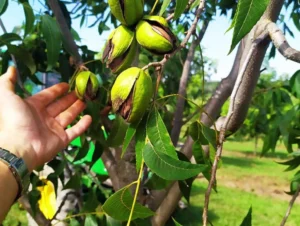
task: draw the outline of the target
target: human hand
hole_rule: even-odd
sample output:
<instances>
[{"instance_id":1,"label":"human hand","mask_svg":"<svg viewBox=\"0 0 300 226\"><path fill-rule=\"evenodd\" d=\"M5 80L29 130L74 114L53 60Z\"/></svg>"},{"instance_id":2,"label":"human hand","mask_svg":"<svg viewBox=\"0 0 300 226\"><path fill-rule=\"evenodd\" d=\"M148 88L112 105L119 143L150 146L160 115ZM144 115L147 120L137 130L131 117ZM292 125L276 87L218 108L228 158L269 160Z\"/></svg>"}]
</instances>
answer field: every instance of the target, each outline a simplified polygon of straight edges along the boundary
<instances>
[{"instance_id":1,"label":"human hand","mask_svg":"<svg viewBox=\"0 0 300 226\"><path fill-rule=\"evenodd\" d=\"M44 90L37 94L23 100L15 93L14 89L16 81L16 68L10 67L6 73L0 77L0 104L1 108L0 113L0 147L8 150L18 156L23 158L29 170L30 171L54 158L57 153L62 150L75 138L85 132L91 123L92 119L87 115L81 118L79 122L70 128L64 129L85 109L85 103L78 99L74 92L68 93L69 85L66 83L61 83Z\"/></svg>"}]
</instances>

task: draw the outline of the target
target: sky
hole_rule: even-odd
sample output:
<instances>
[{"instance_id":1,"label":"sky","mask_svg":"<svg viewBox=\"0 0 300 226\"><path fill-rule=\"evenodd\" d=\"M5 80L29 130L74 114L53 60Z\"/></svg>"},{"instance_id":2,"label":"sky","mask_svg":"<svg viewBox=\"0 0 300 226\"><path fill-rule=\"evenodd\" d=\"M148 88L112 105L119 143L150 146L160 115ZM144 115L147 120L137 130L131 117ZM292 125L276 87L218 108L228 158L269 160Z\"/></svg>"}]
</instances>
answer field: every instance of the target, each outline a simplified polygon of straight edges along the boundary
<instances>
[{"instance_id":1,"label":"sky","mask_svg":"<svg viewBox=\"0 0 300 226\"><path fill-rule=\"evenodd\" d=\"M216 16L214 21L210 23L201 44L204 48L204 55L214 60L217 64L217 72L210 79L217 81L227 76L232 67L237 47L229 56L228 53L232 37L232 31L225 33L231 23L230 19L223 16ZM87 45L91 50L98 51L102 49L108 35L109 35L109 31L103 32L102 35L99 35L97 26L88 29L86 25L80 27L79 20L73 20L72 24L73 28L77 31L82 39L81 44ZM11 32L15 26L20 25L25 18L22 6L13 0L9 0L9 6L6 12L1 17L1 18L5 25L8 32ZM300 64L287 60L277 51L275 59L270 59L269 64L272 68L274 68L278 75L288 74L290 76L295 72L300 69ZM300 50L300 33L293 24L291 19L287 19L287 24L294 33L295 37L293 38L287 34L287 40L293 48ZM29 1L32 4L36 14L39 13L40 5L37 0ZM4 31L0 30L0 35L2 35Z\"/></svg>"}]
</instances>

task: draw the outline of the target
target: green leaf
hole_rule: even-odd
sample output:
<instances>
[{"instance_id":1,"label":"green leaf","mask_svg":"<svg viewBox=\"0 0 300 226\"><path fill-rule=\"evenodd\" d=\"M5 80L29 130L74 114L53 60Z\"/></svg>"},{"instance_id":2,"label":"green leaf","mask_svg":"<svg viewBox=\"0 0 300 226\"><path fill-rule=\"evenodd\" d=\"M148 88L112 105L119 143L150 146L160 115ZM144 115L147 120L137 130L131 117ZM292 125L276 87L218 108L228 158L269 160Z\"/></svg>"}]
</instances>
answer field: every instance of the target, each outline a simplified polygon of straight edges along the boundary
<instances>
[{"instance_id":1,"label":"green leaf","mask_svg":"<svg viewBox=\"0 0 300 226\"><path fill-rule=\"evenodd\" d=\"M81 178L79 174L77 173L75 173L66 184L63 188L64 189L74 189L76 190L81 188Z\"/></svg>"},{"instance_id":2,"label":"green leaf","mask_svg":"<svg viewBox=\"0 0 300 226\"><path fill-rule=\"evenodd\" d=\"M176 6L174 16L174 20L177 20L181 15L184 11L186 7L188 4L189 0L176 0Z\"/></svg>"},{"instance_id":3,"label":"green leaf","mask_svg":"<svg viewBox=\"0 0 300 226\"><path fill-rule=\"evenodd\" d=\"M155 149L160 151L173 158L178 159L175 148L172 143L171 139L164 123L159 113L155 107L150 113L148 118L147 125L147 135L150 141L153 145Z\"/></svg>"},{"instance_id":4,"label":"green leaf","mask_svg":"<svg viewBox=\"0 0 300 226\"><path fill-rule=\"evenodd\" d=\"M124 138L126 134L126 132L128 128L128 126L122 117L118 116L117 115L115 120L114 120L110 135L108 138L107 142L110 147L117 147L123 144Z\"/></svg>"},{"instance_id":5,"label":"green leaf","mask_svg":"<svg viewBox=\"0 0 300 226\"><path fill-rule=\"evenodd\" d=\"M85 202L83 207L82 212L94 212L99 204L99 202L97 198L96 191L96 186L95 186L91 189L89 189L89 193L88 193L86 202Z\"/></svg>"},{"instance_id":6,"label":"green leaf","mask_svg":"<svg viewBox=\"0 0 300 226\"><path fill-rule=\"evenodd\" d=\"M79 148L79 150L74 160L72 161L75 162L82 159L86 156L88 152L90 147L90 143L86 141L86 143L85 141L81 148Z\"/></svg>"},{"instance_id":7,"label":"green leaf","mask_svg":"<svg viewBox=\"0 0 300 226\"><path fill-rule=\"evenodd\" d=\"M192 186L193 183L195 178L193 177L188 179L187 179L184 181L179 181L179 187L181 192L183 196L187 201L189 204L190 198L190 197Z\"/></svg>"},{"instance_id":8,"label":"green leaf","mask_svg":"<svg viewBox=\"0 0 300 226\"><path fill-rule=\"evenodd\" d=\"M122 222L118 221L107 215L106 216L106 220L107 226L122 226Z\"/></svg>"},{"instance_id":9,"label":"green leaf","mask_svg":"<svg viewBox=\"0 0 300 226\"><path fill-rule=\"evenodd\" d=\"M8 0L1 0L0 3L0 16L5 12L8 6Z\"/></svg>"},{"instance_id":10,"label":"green leaf","mask_svg":"<svg viewBox=\"0 0 300 226\"><path fill-rule=\"evenodd\" d=\"M133 202L133 198L129 190L130 186L126 186L118 191L108 198L102 207L105 213L115 219L120 221L124 221L128 220ZM154 212L142 205L138 203L136 203L134 209L132 220L139 218L146 218L150 216L154 215Z\"/></svg>"},{"instance_id":11,"label":"green leaf","mask_svg":"<svg viewBox=\"0 0 300 226\"><path fill-rule=\"evenodd\" d=\"M98 226L97 220L95 216L91 215L87 215L85 221L84 226Z\"/></svg>"},{"instance_id":12,"label":"green leaf","mask_svg":"<svg viewBox=\"0 0 300 226\"><path fill-rule=\"evenodd\" d=\"M141 166L142 160L142 154L145 146L146 140L146 124L147 118L144 117L144 118L141 122L136 131L135 139L136 143L135 147L136 161L136 169L138 173L139 171Z\"/></svg>"},{"instance_id":13,"label":"green leaf","mask_svg":"<svg viewBox=\"0 0 300 226\"><path fill-rule=\"evenodd\" d=\"M240 226L252 226L252 208L251 206L247 214L243 220Z\"/></svg>"},{"instance_id":14,"label":"green leaf","mask_svg":"<svg viewBox=\"0 0 300 226\"><path fill-rule=\"evenodd\" d=\"M206 165L192 164L188 162L178 160L173 158L166 154L156 150L152 144L149 141L145 146L143 153L144 160L147 166L155 173L160 177L166 180L184 180L192 177L197 175L204 170L208 167Z\"/></svg>"},{"instance_id":15,"label":"green leaf","mask_svg":"<svg viewBox=\"0 0 300 226\"><path fill-rule=\"evenodd\" d=\"M148 189L155 190L161 190L167 188L168 185L170 185L171 181L162 179L162 178L155 174L152 174L148 180L146 181L145 185Z\"/></svg>"},{"instance_id":16,"label":"green leaf","mask_svg":"<svg viewBox=\"0 0 300 226\"><path fill-rule=\"evenodd\" d=\"M292 92L296 97L300 98L300 70L299 70L295 72L293 76L292 76L290 80L290 84L292 91Z\"/></svg>"},{"instance_id":17,"label":"green leaf","mask_svg":"<svg viewBox=\"0 0 300 226\"><path fill-rule=\"evenodd\" d=\"M30 3L25 2L23 3L22 3L24 11L26 21L25 22L25 26L24 37L28 34L29 34L32 29L34 25L35 18L34 13L32 7L28 4Z\"/></svg>"},{"instance_id":18,"label":"green leaf","mask_svg":"<svg viewBox=\"0 0 300 226\"><path fill-rule=\"evenodd\" d=\"M139 124L139 121L138 123L134 123L130 124L128 128L127 129L123 144L122 150L122 154L121 157L123 157L126 151L136 132L137 128Z\"/></svg>"},{"instance_id":19,"label":"green leaf","mask_svg":"<svg viewBox=\"0 0 300 226\"><path fill-rule=\"evenodd\" d=\"M15 56L18 61L20 61L24 64L25 64L28 69L29 69L31 74L34 74L36 71L36 66L31 54L23 47L22 46L8 45L7 47L9 52Z\"/></svg>"},{"instance_id":20,"label":"green leaf","mask_svg":"<svg viewBox=\"0 0 300 226\"><path fill-rule=\"evenodd\" d=\"M233 37L230 50L229 53L233 52L232 51L244 36L248 34L261 17L265 11L268 5L270 0L239 0L237 9L234 21L234 28Z\"/></svg>"},{"instance_id":21,"label":"green leaf","mask_svg":"<svg viewBox=\"0 0 300 226\"><path fill-rule=\"evenodd\" d=\"M174 221L175 226L183 226L178 222L172 217L173 223Z\"/></svg>"},{"instance_id":22,"label":"green leaf","mask_svg":"<svg viewBox=\"0 0 300 226\"><path fill-rule=\"evenodd\" d=\"M47 71L52 70L55 66L57 61L58 61L62 39L61 35L60 30L56 21L56 20L48 15L44 15L41 17L42 25L42 33L44 38L45 38L47 49L47 63L48 61Z\"/></svg>"},{"instance_id":23,"label":"green leaf","mask_svg":"<svg viewBox=\"0 0 300 226\"><path fill-rule=\"evenodd\" d=\"M192 4L190 8L190 10L194 9L196 7L200 4L200 0L195 0Z\"/></svg>"},{"instance_id":24,"label":"green leaf","mask_svg":"<svg viewBox=\"0 0 300 226\"><path fill-rule=\"evenodd\" d=\"M6 33L0 36L0 47L4 45L10 45L11 42L16 41L20 41L22 40L20 36L14 33Z\"/></svg>"},{"instance_id":25,"label":"green leaf","mask_svg":"<svg viewBox=\"0 0 300 226\"><path fill-rule=\"evenodd\" d=\"M159 15L162 16L164 12L165 12L171 1L172 0L164 0L160 10Z\"/></svg>"}]
</instances>

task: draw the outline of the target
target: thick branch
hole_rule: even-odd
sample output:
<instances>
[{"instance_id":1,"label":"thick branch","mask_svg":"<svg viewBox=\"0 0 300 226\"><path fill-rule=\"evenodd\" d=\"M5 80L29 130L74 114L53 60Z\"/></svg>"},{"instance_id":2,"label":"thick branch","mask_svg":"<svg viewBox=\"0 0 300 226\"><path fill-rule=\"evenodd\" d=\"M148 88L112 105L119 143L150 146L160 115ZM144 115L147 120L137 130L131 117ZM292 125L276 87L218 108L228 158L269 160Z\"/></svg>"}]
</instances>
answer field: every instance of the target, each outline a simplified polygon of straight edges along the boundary
<instances>
[{"instance_id":1,"label":"thick branch","mask_svg":"<svg viewBox=\"0 0 300 226\"><path fill-rule=\"evenodd\" d=\"M37 211L35 215L34 214L31 208L31 206L29 202L28 196L26 194L19 199L19 202L22 206L31 216L36 222L39 225L47 225L51 222L50 221L46 219L44 215L38 210Z\"/></svg>"},{"instance_id":2,"label":"thick branch","mask_svg":"<svg viewBox=\"0 0 300 226\"><path fill-rule=\"evenodd\" d=\"M246 71L255 50L256 52L257 50L257 45L261 42L267 37L267 33L263 33L259 38L254 41L245 61L243 64L239 73L232 92L230 100L230 107L224 122L222 125L219 137L219 142L217 151L213 164L211 172L211 177L207 190L205 194L205 201L203 213L203 225L205 226L207 225L208 209L209 202L211 191L216 180L216 175L218 163L222 155L223 143L225 139L225 134L227 130L227 127L231 119L231 118L235 111L235 105L238 92L241 87L242 82L244 81L244 77L246 76Z\"/></svg>"},{"instance_id":3,"label":"thick branch","mask_svg":"<svg viewBox=\"0 0 300 226\"><path fill-rule=\"evenodd\" d=\"M65 47L72 56L74 57L75 63L77 67L81 67L83 62L82 61L81 57L78 51L78 48L74 40L70 30L67 24L65 19L58 2L57 0L48 0L49 5L55 16L60 28L64 42Z\"/></svg>"},{"instance_id":4,"label":"thick branch","mask_svg":"<svg viewBox=\"0 0 300 226\"><path fill-rule=\"evenodd\" d=\"M205 20L203 24L203 26L199 35L197 38L195 37L189 49L187 57L184 64L182 73L179 86L178 94L181 96L185 96L186 94L186 90L190 73L191 67L195 54L196 49L197 47L200 43L203 38L208 26L209 22L209 20ZM175 146L176 146L179 138L182 125L182 121L185 103L185 99L183 98L178 98L173 122L173 128L171 134L171 138L174 145Z\"/></svg>"},{"instance_id":5,"label":"thick branch","mask_svg":"<svg viewBox=\"0 0 300 226\"><path fill-rule=\"evenodd\" d=\"M274 22L270 22L267 27L269 34L275 46L284 57L290 60L300 63L300 51L298 51L291 47L287 41L284 34Z\"/></svg>"}]
</instances>

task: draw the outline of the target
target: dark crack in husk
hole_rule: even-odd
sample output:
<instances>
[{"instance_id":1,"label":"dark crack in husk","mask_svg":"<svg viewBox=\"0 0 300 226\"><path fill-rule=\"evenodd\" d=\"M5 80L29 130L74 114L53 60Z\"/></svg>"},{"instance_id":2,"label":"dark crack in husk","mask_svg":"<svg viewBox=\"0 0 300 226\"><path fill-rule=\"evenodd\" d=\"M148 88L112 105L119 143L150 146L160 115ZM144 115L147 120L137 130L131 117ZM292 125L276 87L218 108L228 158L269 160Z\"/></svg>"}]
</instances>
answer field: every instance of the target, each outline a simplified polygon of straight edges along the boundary
<instances>
[{"instance_id":1,"label":"dark crack in husk","mask_svg":"<svg viewBox=\"0 0 300 226\"><path fill-rule=\"evenodd\" d=\"M107 61L108 60L109 62L109 59L114 48L113 43L112 45L112 41L111 39L109 40L108 41L103 52L102 61L103 62Z\"/></svg>"}]
</instances>

